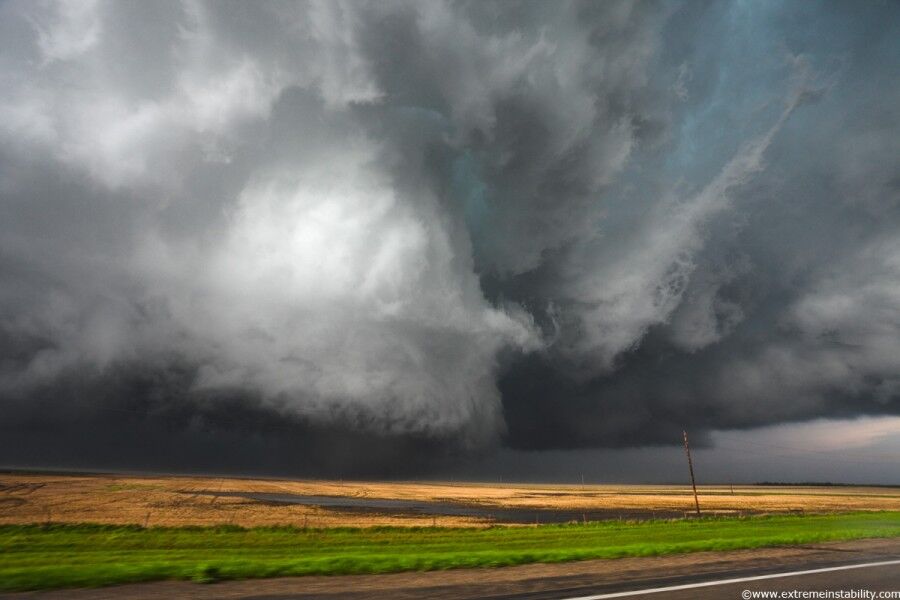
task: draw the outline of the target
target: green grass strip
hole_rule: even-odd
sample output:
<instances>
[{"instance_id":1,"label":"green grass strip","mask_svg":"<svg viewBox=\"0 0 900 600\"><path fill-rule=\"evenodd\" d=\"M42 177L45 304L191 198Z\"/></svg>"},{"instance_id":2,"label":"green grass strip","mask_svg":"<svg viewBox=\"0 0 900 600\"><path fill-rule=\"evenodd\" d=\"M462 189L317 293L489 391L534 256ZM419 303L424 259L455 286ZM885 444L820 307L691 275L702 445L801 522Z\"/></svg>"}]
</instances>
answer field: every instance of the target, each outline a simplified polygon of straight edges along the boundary
<instances>
[{"instance_id":1,"label":"green grass strip","mask_svg":"<svg viewBox=\"0 0 900 600\"><path fill-rule=\"evenodd\" d=\"M10 591L94 586L167 579L187 579L208 582L232 579L284 576L351 574L515 565L527 563L658 555L713 550L729 550L866 538L900 536L900 512L868 512L825 515L797 515L632 522L602 522L532 527L494 527L485 529L413 528L390 527L318 529L282 527L244 529L237 527L166 527L112 526L88 524L12 525L0 526L0 591Z\"/></svg>"}]
</instances>

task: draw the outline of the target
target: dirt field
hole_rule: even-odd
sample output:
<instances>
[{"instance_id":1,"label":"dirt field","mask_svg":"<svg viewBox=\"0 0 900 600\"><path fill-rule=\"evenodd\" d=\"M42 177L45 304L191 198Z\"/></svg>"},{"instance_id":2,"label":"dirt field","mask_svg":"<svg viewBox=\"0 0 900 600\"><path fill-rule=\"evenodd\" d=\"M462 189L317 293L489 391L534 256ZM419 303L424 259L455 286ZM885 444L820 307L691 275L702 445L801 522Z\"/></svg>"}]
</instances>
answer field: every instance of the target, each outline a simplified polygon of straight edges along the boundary
<instances>
[{"instance_id":1,"label":"dirt field","mask_svg":"<svg viewBox=\"0 0 900 600\"><path fill-rule=\"evenodd\" d=\"M28 474L0 472L0 524L44 522L87 522L150 525L199 525L232 524L244 526L285 525L316 527L389 525L418 526L483 526L495 522L492 511L554 511L590 515L587 519L683 516L694 509L690 486L485 484L457 483L299 481L202 477ZM701 507L705 513L730 514L740 513L825 512L868 510L900 510L900 488L846 487L789 487L735 486L733 490L728 486L704 486L699 489ZM334 496L361 499L388 499L439 503L444 506L484 509L481 516L337 508L277 502L227 495L235 493L287 496Z\"/></svg>"}]
</instances>

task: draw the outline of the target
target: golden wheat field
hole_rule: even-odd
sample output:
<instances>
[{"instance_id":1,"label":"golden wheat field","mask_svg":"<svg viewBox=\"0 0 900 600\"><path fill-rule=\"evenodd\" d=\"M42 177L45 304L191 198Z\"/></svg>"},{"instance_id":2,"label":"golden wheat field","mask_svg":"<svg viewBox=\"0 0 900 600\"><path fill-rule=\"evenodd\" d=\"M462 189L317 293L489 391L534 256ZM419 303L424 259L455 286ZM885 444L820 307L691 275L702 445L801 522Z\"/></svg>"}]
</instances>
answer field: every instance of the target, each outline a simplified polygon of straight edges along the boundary
<instances>
[{"instance_id":1,"label":"golden wheat field","mask_svg":"<svg viewBox=\"0 0 900 600\"><path fill-rule=\"evenodd\" d=\"M32 474L9 472L0 474L0 524L47 522L85 522L146 525L206 525L229 524L244 526L287 525L314 527L393 525L412 526L486 526L495 522L491 511L543 511L590 515L594 518L627 518L631 515L670 517L690 514L695 504L690 486L509 484L292 480L175 476ZM705 514L728 514L878 510L900 510L900 488L827 486L700 486L700 505ZM325 506L281 503L229 494L335 497L352 499L357 502L380 498L400 502L413 501L476 509L478 514L419 514L414 511L334 508Z\"/></svg>"}]
</instances>

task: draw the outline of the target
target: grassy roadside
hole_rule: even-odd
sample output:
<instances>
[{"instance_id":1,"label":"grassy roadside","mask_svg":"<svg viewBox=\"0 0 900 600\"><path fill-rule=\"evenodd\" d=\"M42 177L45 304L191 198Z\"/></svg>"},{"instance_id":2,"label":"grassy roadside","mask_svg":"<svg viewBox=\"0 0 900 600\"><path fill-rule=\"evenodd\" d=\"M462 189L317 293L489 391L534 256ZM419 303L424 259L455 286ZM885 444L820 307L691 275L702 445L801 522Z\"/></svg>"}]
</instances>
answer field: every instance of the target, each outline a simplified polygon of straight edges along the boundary
<instances>
[{"instance_id":1,"label":"grassy roadside","mask_svg":"<svg viewBox=\"0 0 900 600\"><path fill-rule=\"evenodd\" d=\"M242 529L235 527L142 528L137 526L69 525L0 525L0 591L86 586L168 579L192 579L200 581L296 575L368 573L514 565L535 562L558 562L584 559L658 555L709 550L725 550L876 537L900 537L900 511L822 515L719 518L680 521L614 522L532 527L498 527L478 530L433 528L301 529L287 527Z\"/></svg>"}]
</instances>

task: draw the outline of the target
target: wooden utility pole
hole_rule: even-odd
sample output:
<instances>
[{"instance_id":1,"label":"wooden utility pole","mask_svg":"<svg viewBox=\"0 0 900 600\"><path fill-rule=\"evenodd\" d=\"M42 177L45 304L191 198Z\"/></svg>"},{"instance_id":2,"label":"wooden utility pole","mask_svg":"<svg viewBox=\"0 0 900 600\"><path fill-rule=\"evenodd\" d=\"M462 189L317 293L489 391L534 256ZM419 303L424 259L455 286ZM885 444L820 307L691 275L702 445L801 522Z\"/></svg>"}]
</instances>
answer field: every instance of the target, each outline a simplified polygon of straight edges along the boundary
<instances>
[{"instance_id":1,"label":"wooden utility pole","mask_svg":"<svg viewBox=\"0 0 900 600\"><path fill-rule=\"evenodd\" d=\"M700 509L692 462L687 432L684 429L683 436L684 446L688 462L688 463L695 502L696 512L697 516L700 516Z\"/></svg>"}]
</instances>

